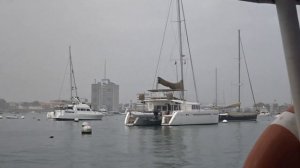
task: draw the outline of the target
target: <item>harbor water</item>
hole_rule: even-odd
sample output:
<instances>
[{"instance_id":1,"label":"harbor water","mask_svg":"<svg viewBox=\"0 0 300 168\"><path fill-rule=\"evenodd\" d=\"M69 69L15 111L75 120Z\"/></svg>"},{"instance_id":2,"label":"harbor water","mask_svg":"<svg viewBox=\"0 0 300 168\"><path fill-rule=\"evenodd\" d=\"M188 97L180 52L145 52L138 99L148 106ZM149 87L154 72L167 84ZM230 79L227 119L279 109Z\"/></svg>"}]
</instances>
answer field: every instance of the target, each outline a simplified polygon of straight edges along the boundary
<instances>
[{"instance_id":1,"label":"harbor water","mask_svg":"<svg viewBox=\"0 0 300 168\"><path fill-rule=\"evenodd\" d=\"M244 161L248 153L258 137L264 129L274 119L271 117L267 117L260 119L256 122L235 122L221 123L214 125L177 126L169 127L128 127L124 125L124 115L105 116L101 121L88 121L92 128L92 134L82 135L81 130L82 121L77 122L71 121L55 121L50 119L46 119L46 113L26 113L24 119L0 119L0 168L18 168L22 167L31 168L107 168L194 168L235 168L242 167Z\"/></svg>"}]
</instances>

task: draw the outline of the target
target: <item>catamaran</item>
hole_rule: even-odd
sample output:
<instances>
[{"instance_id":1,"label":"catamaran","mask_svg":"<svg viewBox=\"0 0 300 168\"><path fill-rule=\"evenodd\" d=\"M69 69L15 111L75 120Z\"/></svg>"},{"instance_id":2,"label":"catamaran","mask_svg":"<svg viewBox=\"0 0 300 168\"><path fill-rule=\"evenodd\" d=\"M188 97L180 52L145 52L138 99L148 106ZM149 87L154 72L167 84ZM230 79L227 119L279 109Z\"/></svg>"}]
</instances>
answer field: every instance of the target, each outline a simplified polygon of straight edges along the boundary
<instances>
[{"instance_id":1,"label":"catamaran","mask_svg":"<svg viewBox=\"0 0 300 168\"><path fill-rule=\"evenodd\" d=\"M191 102L186 100L184 96L185 89L184 91L183 61L184 53L183 55L182 32L182 23L184 23L181 18L182 16L185 17L184 15L182 3L180 0L177 0L177 15L179 42L179 54L181 74L181 80L178 82L170 82L160 77L157 78L157 85L156 89L149 90L149 93L140 95L139 98L142 104L142 110L130 111L127 114L125 118L125 125L132 126L159 125L169 126L176 125L188 125L211 124L217 124L219 119L219 111L214 109L204 108L206 109L200 108L200 104L198 98L194 74L194 71L193 75L196 97L196 102ZM191 57L191 53L189 52L191 66L193 71L193 66ZM168 88L160 89L158 88L159 84L164 86ZM187 40L188 42L188 37L186 33ZM190 43L187 43L188 48ZM186 25L184 26L186 32Z\"/></svg>"}]
</instances>

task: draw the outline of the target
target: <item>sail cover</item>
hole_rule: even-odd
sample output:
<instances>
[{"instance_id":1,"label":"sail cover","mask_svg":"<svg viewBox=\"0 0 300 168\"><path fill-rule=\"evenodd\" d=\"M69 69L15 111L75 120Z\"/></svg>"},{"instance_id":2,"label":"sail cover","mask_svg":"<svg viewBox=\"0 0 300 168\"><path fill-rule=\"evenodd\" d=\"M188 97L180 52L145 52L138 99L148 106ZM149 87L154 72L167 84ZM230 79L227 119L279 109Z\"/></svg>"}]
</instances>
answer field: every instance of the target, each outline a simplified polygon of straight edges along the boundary
<instances>
[{"instance_id":1,"label":"sail cover","mask_svg":"<svg viewBox=\"0 0 300 168\"><path fill-rule=\"evenodd\" d=\"M158 77L157 82L157 83L162 85L168 87L173 90L182 91L184 87L183 86L183 80L180 81L176 83L173 83L165 80L160 77Z\"/></svg>"}]
</instances>

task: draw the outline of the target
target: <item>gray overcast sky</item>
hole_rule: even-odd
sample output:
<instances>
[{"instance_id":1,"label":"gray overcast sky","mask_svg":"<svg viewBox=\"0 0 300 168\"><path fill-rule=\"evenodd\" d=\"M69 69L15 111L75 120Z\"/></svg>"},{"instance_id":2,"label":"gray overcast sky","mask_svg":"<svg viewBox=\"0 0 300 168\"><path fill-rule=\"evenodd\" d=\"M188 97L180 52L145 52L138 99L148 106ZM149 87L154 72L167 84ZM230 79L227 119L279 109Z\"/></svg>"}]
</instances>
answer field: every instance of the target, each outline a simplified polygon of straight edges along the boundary
<instances>
[{"instance_id":1,"label":"gray overcast sky","mask_svg":"<svg viewBox=\"0 0 300 168\"><path fill-rule=\"evenodd\" d=\"M79 96L90 100L91 86L95 79L100 80L104 75L104 60L107 59L107 76L111 81L120 85L120 102L124 103L130 100L136 101L136 94L152 88L153 79L157 62L170 0L0 0L0 96L8 101L32 101L36 100L47 101L59 98L68 59L68 46L72 45L72 55L76 79L79 90ZM249 3L236 0L183 0L199 93L200 101L204 103L212 103L215 99L215 68L218 68L219 91L219 102L231 103L235 101L237 96L237 59L238 51L237 30L241 28L241 35L257 101L272 103L275 98L279 103L291 101L288 80L276 10L274 5ZM165 49L162 56L168 60L160 63L159 73L163 77L174 81L176 77L174 60L177 56L178 49L174 45L174 39L170 34L170 38L166 37ZM251 104L251 95L244 68L242 72L243 78L242 101ZM69 99L68 80L66 80L60 98ZM175 32L174 17L170 21L168 31ZM190 81L186 85L190 96L193 89ZM172 15L176 12L172 9ZM186 79L192 79L188 75Z\"/></svg>"}]
</instances>

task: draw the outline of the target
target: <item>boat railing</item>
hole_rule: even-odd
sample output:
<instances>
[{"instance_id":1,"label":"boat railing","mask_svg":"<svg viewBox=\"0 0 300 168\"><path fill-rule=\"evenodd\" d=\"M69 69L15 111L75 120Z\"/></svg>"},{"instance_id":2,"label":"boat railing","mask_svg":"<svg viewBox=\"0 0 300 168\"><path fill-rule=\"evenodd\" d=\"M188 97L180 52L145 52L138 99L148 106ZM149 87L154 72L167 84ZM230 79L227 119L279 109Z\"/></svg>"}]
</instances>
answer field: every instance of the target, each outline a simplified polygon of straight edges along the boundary
<instances>
[{"instance_id":1,"label":"boat railing","mask_svg":"<svg viewBox=\"0 0 300 168\"><path fill-rule=\"evenodd\" d=\"M170 99L168 100L173 99L177 99L174 95L174 93L169 91L167 92L162 91L160 92L155 92L145 93L145 99Z\"/></svg>"}]
</instances>

